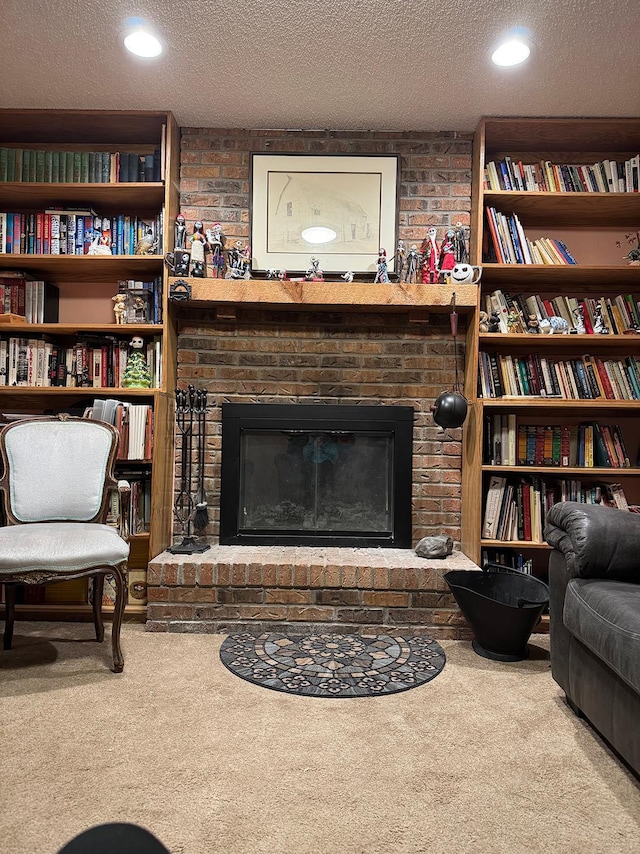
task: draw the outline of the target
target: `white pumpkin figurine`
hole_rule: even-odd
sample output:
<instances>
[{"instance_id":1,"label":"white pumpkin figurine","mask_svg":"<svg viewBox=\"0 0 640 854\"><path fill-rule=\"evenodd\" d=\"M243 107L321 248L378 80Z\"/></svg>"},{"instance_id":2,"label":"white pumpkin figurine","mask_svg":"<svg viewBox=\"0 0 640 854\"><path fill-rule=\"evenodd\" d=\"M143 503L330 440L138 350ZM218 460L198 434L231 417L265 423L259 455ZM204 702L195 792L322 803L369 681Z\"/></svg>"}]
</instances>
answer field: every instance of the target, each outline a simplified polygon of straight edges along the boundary
<instances>
[{"instance_id":1,"label":"white pumpkin figurine","mask_svg":"<svg viewBox=\"0 0 640 854\"><path fill-rule=\"evenodd\" d=\"M482 273L481 267L459 262L453 268L447 275L448 284L452 285L457 284L477 284L480 280Z\"/></svg>"}]
</instances>

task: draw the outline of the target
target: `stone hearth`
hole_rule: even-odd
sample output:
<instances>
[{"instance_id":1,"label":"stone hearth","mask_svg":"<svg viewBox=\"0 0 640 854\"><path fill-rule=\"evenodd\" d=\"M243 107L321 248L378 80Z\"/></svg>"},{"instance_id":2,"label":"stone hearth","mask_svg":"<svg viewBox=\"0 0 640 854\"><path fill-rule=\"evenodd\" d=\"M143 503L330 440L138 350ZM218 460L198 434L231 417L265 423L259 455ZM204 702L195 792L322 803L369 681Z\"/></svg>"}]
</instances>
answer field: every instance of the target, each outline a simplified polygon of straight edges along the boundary
<instances>
[{"instance_id":1,"label":"stone hearth","mask_svg":"<svg viewBox=\"0 0 640 854\"><path fill-rule=\"evenodd\" d=\"M254 546L213 546L203 554L175 555L164 551L149 564L147 630L206 633L233 631L249 626L254 629L273 628L275 623L297 624L303 632L329 626L354 631L385 628L428 634L441 638L469 639L471 634L443 578L448 570L478 568L459 551L442 560L420 558L411 549Z\"/></svg>"}]
</instances>

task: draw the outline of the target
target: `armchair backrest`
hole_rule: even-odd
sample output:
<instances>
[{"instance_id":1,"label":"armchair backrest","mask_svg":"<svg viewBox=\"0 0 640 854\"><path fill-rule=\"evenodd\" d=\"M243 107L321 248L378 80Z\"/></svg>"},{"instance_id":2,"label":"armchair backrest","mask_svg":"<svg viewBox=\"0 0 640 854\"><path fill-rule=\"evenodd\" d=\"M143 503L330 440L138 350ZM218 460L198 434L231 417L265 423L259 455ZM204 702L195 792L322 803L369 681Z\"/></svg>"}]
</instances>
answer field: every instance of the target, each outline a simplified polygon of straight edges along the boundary
<instances>
[{"instance_id":1,"label":"armchair backrest","mask_svg":"<svg viewBox=\"0 0 640 854\"><path fill-rule=\"evenodd\" d=\"M0 450L4 464L4 471L0 484L4 496L7 524L13 524L48 521L103 521L106 514L109 490L114 487L113 466L119 437L115 428L103 422L67 416L55 416L18 421L7 425L0 434Z\"/></svg>"}]
</instances>

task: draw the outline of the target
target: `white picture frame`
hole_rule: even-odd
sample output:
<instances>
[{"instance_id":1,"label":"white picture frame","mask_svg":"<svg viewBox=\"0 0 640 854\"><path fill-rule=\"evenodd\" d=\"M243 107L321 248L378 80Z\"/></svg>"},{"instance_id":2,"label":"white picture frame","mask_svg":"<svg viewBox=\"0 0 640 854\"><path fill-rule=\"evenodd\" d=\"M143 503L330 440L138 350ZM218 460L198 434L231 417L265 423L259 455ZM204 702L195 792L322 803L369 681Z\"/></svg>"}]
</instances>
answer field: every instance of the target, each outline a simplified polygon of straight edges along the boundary
<instances>
[{"instance_id":1,"label":"white picture frame","mask_svg":"<svg viewBox=\"0 0 640 854\"><path fill-rule=\"evenodd\" d=\"M286 270L288 275L303 273L309 269L311 258L317 258L324 276L351 271L357 274L376 274L379 249L385 248L389 272L394 273L394 257L397 245L399 172L400 160L399 155L320 155L265 153L252 153L251 158L250 231L252 272L264 272L270 269ZM308 229L329 229L322 235ZM325 236L325 242L313 242L319 236Z\"/></svg>"}]
</instances>

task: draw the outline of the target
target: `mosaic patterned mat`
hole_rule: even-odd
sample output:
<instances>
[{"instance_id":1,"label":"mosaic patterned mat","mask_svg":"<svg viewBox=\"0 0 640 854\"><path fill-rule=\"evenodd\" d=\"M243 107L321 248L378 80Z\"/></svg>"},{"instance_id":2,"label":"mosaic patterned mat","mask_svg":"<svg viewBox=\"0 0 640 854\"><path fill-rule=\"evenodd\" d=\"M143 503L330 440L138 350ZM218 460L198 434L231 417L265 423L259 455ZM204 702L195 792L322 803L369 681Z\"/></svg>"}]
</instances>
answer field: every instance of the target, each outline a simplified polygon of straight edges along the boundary
<instances>
[{"instance_id":1,"label":"mosaic patterned mat","mask_svg":"<svg viewBox=\"0 0 640 854\"><path fill-rule=\"evenodd\" d=\"M429 682L441 672L445 664L445 652L434 639L429 637L404 637L386 633L361 635L332 632L304 635L287 632L267 632L258 636L248 633L232 634L225 639L220 650L221 662L234 674L246 680L269 689L300 695L339 698L383 695L400 692Z\"/></svg>"}]
</instances>

